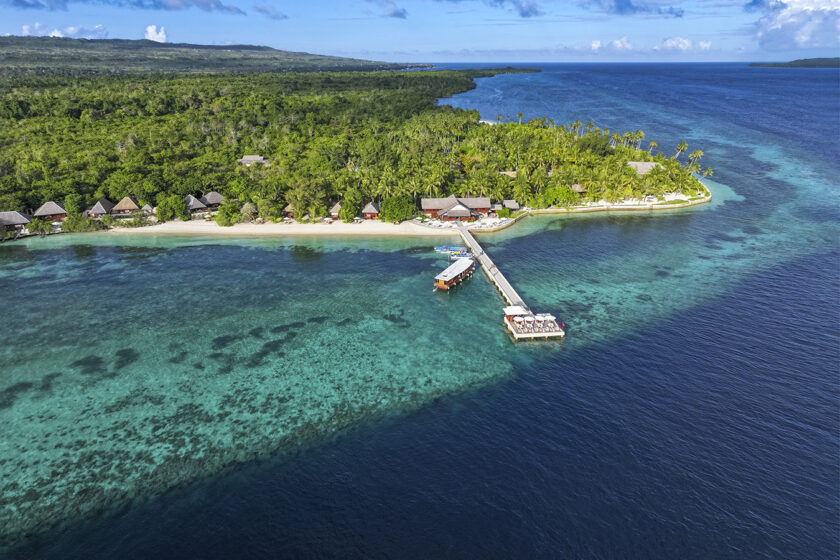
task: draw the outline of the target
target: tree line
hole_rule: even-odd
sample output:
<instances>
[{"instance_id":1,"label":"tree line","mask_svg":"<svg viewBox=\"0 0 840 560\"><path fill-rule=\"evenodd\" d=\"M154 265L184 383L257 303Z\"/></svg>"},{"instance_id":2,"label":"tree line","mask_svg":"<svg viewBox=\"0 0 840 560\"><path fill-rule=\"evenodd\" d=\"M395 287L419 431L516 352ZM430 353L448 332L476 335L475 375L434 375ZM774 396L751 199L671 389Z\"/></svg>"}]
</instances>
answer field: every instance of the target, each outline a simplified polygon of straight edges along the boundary
<instances>
[{"instance_id":1,"label":"tree line","mask_svg":"<svg viewBox=\"0 0 840 560\"><path fill-rule=\"evenodd\" d=\"M29 75L0 80L0 209L28 211L48 200L64 201L68 195L78 196L83 207L103 196L115 201L130 194L143 204L167 208L186 196L216 190L231 200L252 204L259 215L267 219L279 217L287 204L313 216L323 216L332 202L341 199L348 212L357 212L370 200L400 199L384 207L402 207L425 196L470 195L515 200L533 207L576 204L585 201L683 192L690 196L705 190L695 177L702 152L676 148L673 154L657 153L655 141L643 146L643 132L618 133L577 122L563 126L544 119L488 125L479 123L478 112L437 105L437 99L473 88L473 78L495 75L499 70L466 71L220 75L158 75L74 78ZM642 177L625 164L629 161L656 161L662 165ZM244 154L261 154L271 166L236 164ZM516 171L515 179L499 171ZM582 185L584 194L572 189Z\"/></svg>"}]
</instances>

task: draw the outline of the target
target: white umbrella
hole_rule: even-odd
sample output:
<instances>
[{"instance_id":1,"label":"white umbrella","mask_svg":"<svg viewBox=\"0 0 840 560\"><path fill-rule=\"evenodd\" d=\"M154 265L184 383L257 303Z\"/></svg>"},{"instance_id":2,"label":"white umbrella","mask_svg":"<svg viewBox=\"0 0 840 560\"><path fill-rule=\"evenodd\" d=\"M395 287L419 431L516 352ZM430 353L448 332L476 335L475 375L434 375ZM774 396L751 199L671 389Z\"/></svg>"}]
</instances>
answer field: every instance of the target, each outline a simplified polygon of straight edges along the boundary
<instances>
[{"instance_id":1,"label":"white umbrella","mask_svg":"<svg viewBox=\"0 0 840 560\"><path fill-rule=\"evenodd\" d=\"M552 315L548 314L547 314L544 316L545 320L551 321L555 321L556 319L556 317Z\"/></svg>"},{"instance_id":2,"label":"white umbrella","mask_svg":"<svg viewBox=\"0 0 840 560\"><path fill-rule=\"evenodd\" d=\"M526 316L525 319L526 322L531 323L535 320L533 316Z\"/></svg>"},{"instance_id":3,"label":"white umbrella","mask_svg":"<svg viewBox=\"0 0 840 560\"><path fill-rule=\"evenodd\" d=\"M524 321L523 317L519 316L517 316L513 318L516 323L521 323Z\"/></svg>"}]
</instances>

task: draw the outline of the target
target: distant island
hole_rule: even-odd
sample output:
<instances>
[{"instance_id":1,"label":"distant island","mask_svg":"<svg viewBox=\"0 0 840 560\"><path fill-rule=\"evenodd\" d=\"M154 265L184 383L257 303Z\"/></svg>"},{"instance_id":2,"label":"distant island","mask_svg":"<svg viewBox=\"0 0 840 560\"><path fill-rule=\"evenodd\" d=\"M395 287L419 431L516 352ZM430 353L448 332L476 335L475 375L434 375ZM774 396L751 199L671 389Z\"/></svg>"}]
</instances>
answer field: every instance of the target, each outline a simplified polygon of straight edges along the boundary
<instances>
[{"instance_id":1,"label":"distant island","mask_svg":"<svg viewBox=\"0 0 840 560\"><path fill-rule=\"evenodd\" d=\"M840 68L840 57L836 57L832 58L818 58L800 59L788 62L777 62L751 63L750 66L759 67L772 67L795 68Z\"/></svg>"},{"instance_id":2,"label":"distant island","mask_svg":"<svg viewBox=\"0 0 840 560\"><path fill-rule=\"evenodd\" d=\"M397 70L429 66L421 64L399 64L279 50L264 46L242 45L201 45L178 43L160 43L148 40L130 40L114 39L92 40L64 38L8 36L0 38L0 74L32 73L69 76L176 72L223 72L227 73Z\"/></svg>"}]
</instances>

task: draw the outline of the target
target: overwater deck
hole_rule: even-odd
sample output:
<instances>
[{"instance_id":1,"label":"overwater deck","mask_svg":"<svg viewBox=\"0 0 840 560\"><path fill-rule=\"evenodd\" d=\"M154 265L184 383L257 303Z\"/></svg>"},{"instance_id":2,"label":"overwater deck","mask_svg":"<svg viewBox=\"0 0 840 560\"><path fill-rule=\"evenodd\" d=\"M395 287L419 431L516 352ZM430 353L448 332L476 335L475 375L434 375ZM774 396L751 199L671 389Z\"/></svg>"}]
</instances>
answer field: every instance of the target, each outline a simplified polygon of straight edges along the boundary
<instances>
[{"instance_id":1,"label":"overwater deck","mask_svg":"<svg viewBox=\"0 0 840 560\"><path fill-rule=\"evenodd\" d=\"M528 306L470 232L460 223L457 228L464 242L471 251L490 280L498 289L510 308L521 308L521 313L516 314L522 321L505 313L504 323L515 339L527 339L561 337L565 336L565 332L554 317L548 315L532 313Z\"/></svg>"}]
</instances>

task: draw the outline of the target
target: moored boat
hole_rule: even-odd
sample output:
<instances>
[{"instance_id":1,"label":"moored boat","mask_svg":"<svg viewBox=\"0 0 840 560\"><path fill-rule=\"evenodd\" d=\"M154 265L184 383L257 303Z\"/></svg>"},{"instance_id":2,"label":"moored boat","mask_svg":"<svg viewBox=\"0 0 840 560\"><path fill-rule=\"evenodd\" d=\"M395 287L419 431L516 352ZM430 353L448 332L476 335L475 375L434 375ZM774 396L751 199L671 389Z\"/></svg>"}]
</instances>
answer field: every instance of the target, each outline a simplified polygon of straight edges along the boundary
<instances>
[{"instance_id":1,"label":"moored boat","mask_svg":"<svg viewBox=\"0 0 840 560\"><path fill-rule=\"evenodd\" d=\"M447 290L459 283L472 274L475 267L475 263L472 259L464 258L458 258L443 271L435 277L434 286L437 289Z\"/></svg>"},{"instance_id":2,"label":"moored boat","mask_svg":"<svg viewBox=\"0 0 840 560\"><path fill-rule=\"evenodd\" d=\"M446 246L435 246L434 249L437 252L443 254L451 254L466 253L467 251L466 247Z\"/></svg>"}]
</instances>

